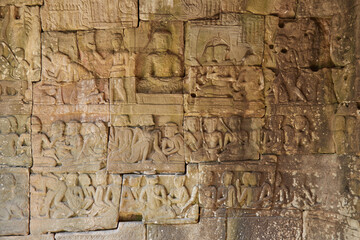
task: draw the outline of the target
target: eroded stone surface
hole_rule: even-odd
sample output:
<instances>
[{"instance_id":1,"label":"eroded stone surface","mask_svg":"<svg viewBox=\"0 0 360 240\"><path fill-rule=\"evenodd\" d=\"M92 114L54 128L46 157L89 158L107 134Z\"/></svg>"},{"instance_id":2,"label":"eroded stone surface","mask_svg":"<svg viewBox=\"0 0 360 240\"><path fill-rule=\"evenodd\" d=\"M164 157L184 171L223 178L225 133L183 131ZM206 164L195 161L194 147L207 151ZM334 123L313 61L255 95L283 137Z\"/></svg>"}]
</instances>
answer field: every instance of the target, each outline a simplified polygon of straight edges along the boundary
<instances>
[{"instance_id":1,"label":"eroded stone surface","mask_svg":"<svg viewBox=\"0 0 360 240\"><path fill-rule=\"evenodd\" d=\"M136 240L142 240L146 239L146 228L143 223L135 222L121 222L116 230L99 231L93 232L71 233L58 233L54 236L56 240L81 240L85 239L92 240L100 239L119 240L125 240L129 239Z\"/></svg>"},{"instance_id":2,"label":"eroded stone surface","mask_svg":"<svg viewBox=\"0 0 360 240\"><path fill-rule=\"evenodd\" d=\"M32 162L31 138L30 129L30 115L4 115L0 117L0 165L15 166L21 166L30 167Z\"/></svg>"},{"instance_id":3,"label":"eroded stone surface","mask_svg":"<svg viewBox=\"0 0 360 240\"><path fill-rule=\"evenodd\" d=\"M131 219L137 216L141 217L145 223L156 224L178 224L197 223L199 215L199 208L198 197L199 193L198 174L197 166L189 165L187 171L187 175L149 175L145 176L139 175L124 175L123 186L120 207L120 219Z\"/></svg>"},{"instance_id":4,"label":"eroded stone surface","mask_svg":"<svg viewBox=\"0 0 360 240\"><path fill-rule=\"evenodd\" d=\"M199 19L203 18L208 19L217 19L220 12L220 8L221 0L207 0L203 1L199 0L192 1L184 0L186 1L180 0L169 1L165 0L158 0L152 1L140 0L139 4L140 6L140 20L182 20Z\"/></svg>"},{"instance_id":5,"label":"eroded stone surface","mask_svg":"<svg viewBox=\"0 0 360 240\"><path fill-rule=\"evenodd\" d=\"M179 238L189 240L194 238L208 240L213 239L222 240L226 240L226 222L225 218L201 218L199 223L195 225L194 224L176 225L148 225L147 230L147 235L149 240L174 240Z\"/></svg>"},{"instance_id":6,"label":"eroded stone surface","mask_svg":"<svg viewBox=\"0 0 360 240\"><path fill-rule=\"evenodd\" d=\"M54 235L50 234L45 234L47 235L35 235L19 236L12 236L4 237L0 237L1 240L54 240Z\"/></svg>"},{"instance_id":7,"label":"eroded stone surface","mask_svg":"<svg viewBox=\"0 0 360 240\"><path fill-rule=\"evenodd\" d=\"M83 1L72 1L66 2L59 0L54 1L52 0L45 0L41 10L41 16L43 20L42 27L44 31L81 30L94 29L109 29L114 28L135 27L138 21L137 14L137 1L131 0L117 0L110 3L99 1L89 1L91 0Z\"/></svg>"},{"instance_id":8,"label":"eroded stone surface","mask_svg":"<svg viewBox=\"0 0 360 240\"><path fill-rule=\"evenodd\" d=\"M7 235L25 235L29 233L28 227L29 221L29 170L22 168L16 168L0 167L0 207L1 205L0 214L0 236Z\"/></svg>"},{"instance_id":9,"label":"eroded stone surface","mask_svg":"<svg viewBox=\"0 0 360 240\"><path fill-rule=\"evenodd\" d=\"M109 175L105 170L98 170L95 174L77 173L69 173L61 174L53 173L31 174L30 179L31 191L30 205L32 210L31 213L30 230L32 234L39 234L48 232L71 231L80 231L116 228L117 224L121 190L122 176L113 174Z\"/></svg>"},{"instance_id":10,"label":"eroded stone surface","mask_svg":"<svg viewBox=\"0 0 360 240\"><path fill-rule=\"evenodd\" d=\"M273 239L293 239L295 240L302 239L302 213L299 211L243 211L233 211L227 219L227 239L238 240Z\"/></svg>"}]
</instances>

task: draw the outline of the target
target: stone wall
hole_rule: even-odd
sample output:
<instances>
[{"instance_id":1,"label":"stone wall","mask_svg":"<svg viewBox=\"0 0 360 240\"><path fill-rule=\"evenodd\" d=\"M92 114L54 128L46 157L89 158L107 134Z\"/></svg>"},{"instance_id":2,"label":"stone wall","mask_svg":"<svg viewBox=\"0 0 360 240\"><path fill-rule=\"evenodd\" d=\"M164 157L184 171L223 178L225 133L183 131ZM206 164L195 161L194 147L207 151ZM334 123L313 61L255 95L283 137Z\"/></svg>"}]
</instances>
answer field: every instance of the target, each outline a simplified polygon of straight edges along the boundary
<instances>
[{"instance_id":1,"label":"stone wall","mask_svg":"<svg viewBox=\"0 0 360 240\"><path fill-rule=\"evenodd\" d=\"M112 0L0 0L0 239L38 240L125 239L138 240L213 239L243 240L262 239L360 239L360 79L360 7L357 0Z\"/></svg>"}]
</instances>

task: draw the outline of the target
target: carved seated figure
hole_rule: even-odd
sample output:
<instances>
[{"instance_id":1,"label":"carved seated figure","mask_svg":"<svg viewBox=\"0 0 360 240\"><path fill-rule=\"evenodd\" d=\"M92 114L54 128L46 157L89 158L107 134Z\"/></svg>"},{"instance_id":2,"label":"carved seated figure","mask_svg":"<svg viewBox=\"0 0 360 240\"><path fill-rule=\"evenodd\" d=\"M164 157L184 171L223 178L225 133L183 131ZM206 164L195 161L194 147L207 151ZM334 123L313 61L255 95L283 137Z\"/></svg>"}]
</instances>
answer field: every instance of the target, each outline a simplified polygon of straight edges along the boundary
<instances>
[{"instance_id":1,"label":"carved seated figure","mask_svg":"<svg viewBox=\"0 0 360 240\"><path fill-rule=\"evenodd\" d=\"M173 123L166 123L164 132L165 138L162 139L162 152L167 156L169 161L183 161L185 152L184 151L184 141L183 136L179 133L177 124Z\"/></svg>"},{"instance_id":2,"label":"carved seated figure","mask_svg":"<svg viewBox=\"0 0 360 240\"><path fill-rule=\"evenodd\" d=\"M15 196L16 180L13 174L9 173L1 173L0 176L0 206L1 204L0 213L0 221L2 221L14 219L21 219L25 217L20 207L15 203L20 201L20 199L14 199Z\"/></svg>"},{"instance_id":3,"label":"carved seated figure","mask_svg":"<svg viewBox=\"0 0 360 240\"><path fill-rule=\"evenodd\" d=\"M244 152L247 144L248 146L249 138L247 132L241 129L241 118L239 117L234 116L229 119L228 125L229 129L229 131L225 134L224 141L224 148L226 149L223 154L227 154L231 156L238 155Z\"/></svg>"},{"instance_id":4,"label":"carved seated figure","mask_svg":"<svg viewBox=\"0 0 360 240\"><path fill-rule=\"evenodd\" d=\"M11 122L9 118L3 117L1 118L0 119L0 157L15 157L17 153L17 145L19 136L16 134L11 124Z\"/></svg>"},{"instance_id":5,"label":"carved seated figure","mask_svg":"<svg viewBox=\"0 0 360 240\"><path fill-rule=\"evenodd\" d=\"M152 38L149 45L151 45L156 49L146 56L144 67L143 78L139 82L136 89L140 92L159 93L181 93L182 89L182 78L184 71L182 66L182 62L179 56L169 50L172 39L171 33L166 30L158 30L153 33Z\"/></svg>"},{"instance_id":6,"label":"carved seated figure","mask_svg":"<svg viewBox=\"0 0 360 240\"><path fill-rule=\"evenodd\" d=\"M168 198L172 205L171 205L175 212L178 217L182 212L183 208L190 198L188 190L185 185L186 176L175 176L174 179L174 185L175 187L171 189L169 193Z\"/></svg>"},{"instance_id":7,"label":"carved seated figure","mask_svg":"<svg viewBox=\"0 0 360 240\"><path fill-rule=\"evenodd\" d=\"M234 176L233 172L229 172L227 171L223 173L221 180L222 184L218 189L217 195L218 193L217 202L218 206L223 206L227 208L230 208L235 207L236 203L236 190L235 188L232 184L233 174Z\"/></svg>"},{"instance_id":8,"label":"carved seated figure","mask_svg":"<svg viewBox=\"0 0 360 240\"><path fill-rule=\"evenodd\" d=\"M34 167L41 166L48 166L53 167L57 165L57 157L56 157L54 149L49 149L51 148L51 144L49 138L43 133L42 132L42 124L39 118L34 116L33 118L32 116L32 141L33 165Z\"/></svg>"},{"instance_id":9,"label":"carved seated figure","mask_svg":"<svg viewBox=\"0 0 360 240\"><path fill-rule=\"evenodd\" d=\"M210 161L217 161L218 157L218 155L222 149L223 147L223 137L221 132L217 130L217 126L218 120L217 118L205 118L203 124L205 132L204 133L204 147L207 153L207 155Z\"/></svg>"},{"instance_id":10,"label":"carved seated figure","mask_svg":"<svg viewBox=\"0 0 360 240\"><path fill-rule=\"evenodd\" d=\"M158 176L146 176L146 185L142 189L140 193L139 200L145 207L145 210L143 214L145 220L167 219L171 219L177 217L174 211L169 205L169 201L167 200L167 196L165 187L161 184L159 184L159 180Z\"/></svg>"}]
</instances>

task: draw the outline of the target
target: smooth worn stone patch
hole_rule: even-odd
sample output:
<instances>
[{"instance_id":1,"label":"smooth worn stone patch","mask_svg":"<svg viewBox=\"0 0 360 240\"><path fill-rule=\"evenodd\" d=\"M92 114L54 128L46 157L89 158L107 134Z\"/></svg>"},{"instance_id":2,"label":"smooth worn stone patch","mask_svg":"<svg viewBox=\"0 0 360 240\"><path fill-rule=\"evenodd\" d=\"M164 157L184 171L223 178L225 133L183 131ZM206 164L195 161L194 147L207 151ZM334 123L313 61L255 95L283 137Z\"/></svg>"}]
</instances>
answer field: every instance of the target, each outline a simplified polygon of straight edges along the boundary
<instances>
[{"instance_id":1,"label":"smooth worn stone patch","mask_svg":"<svg viewBox=\"0 0 360 240\"><path fill-rule=\"evenodd\" d=\"M9 235L27 235L29 231L29 173L28 169L22 168L17 168L1 167L0 172L0 236Z\"/></svg>"}]
</instances>

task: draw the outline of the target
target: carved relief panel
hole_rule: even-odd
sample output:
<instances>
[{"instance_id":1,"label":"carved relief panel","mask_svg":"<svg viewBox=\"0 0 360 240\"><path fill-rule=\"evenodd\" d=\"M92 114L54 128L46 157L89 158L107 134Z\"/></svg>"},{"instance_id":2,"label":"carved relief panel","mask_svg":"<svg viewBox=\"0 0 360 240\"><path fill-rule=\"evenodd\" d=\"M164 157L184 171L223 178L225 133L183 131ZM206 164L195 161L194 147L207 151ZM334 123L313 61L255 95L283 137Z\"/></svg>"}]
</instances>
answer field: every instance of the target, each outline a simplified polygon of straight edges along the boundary
<instances>
[{"instance_id":1,"label":"carved relief panel","mask_svg":"<svg viewBox=\"0 0 360 240\"><path fill-rule=\"evenodd\" d=\"M78 0L74 1L49 0L45 0L41 9L42 27L44 31L62 31L96 29L109 29L129 27L136 27L138 20L138 6L137 1L131 0L117 0L110 3L99 0L90 0L82 1Z\"/></svg>"},{"instance_id":2,"label":"carved relief panel","mask_svg":"<svg viewBox=\"0 0 360 240\"><path fill-rule=\"evenodd\" d=\"M30 115L1 115L0 118L0 165L30 167L32 163L31 147L30 126Z\"/></svg>"},{"instance_id":3,"label":"carved relief panel","mask_svg":"<svg viewBox=\"0 0 360 240\"><path fill-rule=\"evenodd\" d=\"M200 164L199 169L200 178L199 193L199 202L201 207L203 207L205 212L209 212L216 211L220 209L230 209L239 208L243 209L262 208L269 208L272 204L274 194L273 190L275 178L275 163L272 158L265 166L264 164L267 160L264 159L260 164L247 163L231 164Z\"/></svg>"},{"instance_id":4,"label":"carved relief panel","mask_svg":"<svg viewBox=\"0 0 360 240\"><path fill-rule=\"evenodd\" d=\"M104 119L94 117L94 119L89 118L77 120L73 115L58 116L54 119L45 118L44 115L32 116L32 137L33 164L32 171L44 173L47 172L61 173L68 172L81 172L92 173L97 171L104 167L106 162L107 150L108 128Z\"/></svg>"},{"instance_id":5,"label":"carved relief panel","mask_svg":"<svg viewBox=\"0 0 360 240\"><path fill-rule=\"evenodd\" d=\"M242 160L259 160L260 132L262 125L262 119L257 119L243 118L239 116L234 116L225 118L219 117L205 117L185 116L185 123L184 135L186 150L185 154L187 162L210 162Z\"/></svg>"},{"instance_id":6,"label":"carved relief panel","mask_svg":"<svg viewBox=\"0 0 360 240\"><path fill-rule=\"evenodd\" d=\"M28 84L29 89L32 81L40 81L40 26L39 7L5 5L7 6L0 6L0 10L1 14L0 23L0 80L16 81L20 81Z\"/></svg>"},{"instance_id":7,"label":"carved relief panel","mask_svg":"<svg viewBox=\"0 0 360 240\"><path fill-rule=\"evenodd\" d=\"M80 231L115 228L117 226L121 189L121 185L122 179L120 175L113 174L109 175L105 170L100 170L95 173L53 173L49 172L40 174L32 174L30 177L31 191L31 198L30 205L32 210L30 228L32 234L37 234L49 232L70 231Z\"/></svg>"},{"instance_id":8,"label":"carved relief panel","mask_svg":"<svg viewBox=\"0 0 360 240\"><path fill-rule=\"evenodd\" d=\"M22 168L8 168L0 168L0 236L7 235L25 235L29 233L28 227L29 221L29 170Z\"/></svg>"},{"instance_id":9,"label":"carved relief panel","mask_svg":"<svg viewBox=\"0 0 360 240\"><path fill-rule=\"evenodd\" d=\"M276 176L276 181L275 194L276 192L275 206L279 208L295 208L303 210L317 210L321 209L326 211L339 212L346 212L353 215L354 209L355 201L345 189L346 187L342 182L344 180L344 173L340 167L345 160L334 155L326 154L320 155L306 155L280 156L278 160L279 165L278 172Z\"/></svg>"},{"instance_id":10,"label":"carved relief panel","mask_svg":"<svg viewBox=\"0 0 360 240\"><path fill-rule=\"evenodd\" d=\"M154 117L151 115L142 115L129 118L129 115L121 115L121 122L117 119L118 124L110 129L109 143L108 168L110 172L123 173L143 172L148 173L180 173L185 171L185 149L183 132L182 127L182 118L177 122L167 121L166 116ZM132 121L137 118L137 124Z\"/></svg>"},{"instance_id":11,"label":"carved relief panel","mask_svg":"<svg viewBox=\"0 0 360 240\"><path fill-rule=\"evenodd\" d=\"M78 104L106 104L109 100L109 79L98 79L102 76L82 62L81 56L83 56L82 51L76 41L77 35L73 33L68 33L53 32L49 33L43 33L42 44L43 51L42 54L43 69L42 67L42 80L34 85L34 104L54 104L58 105L67 104L73 105Z\"/></svg>"},{"instance_id":12,"label":"carved relief panel","mask_svg":"<svg viewBox=\"0 0 360 240\"><path fill-rule=\"evenodd\" d=\"M331 124L330 119L334 110L334 106L308 107L303 106L299 107L280 106L272 108L273 114L269 114L265 119L265 124L262 135L262 145L263 153L270 153L291 155L292 154L325 153L333 153L334 149L332 141L331 131L329 131Z\"/></svg>"},{"instance_id":13,"label":"carved relief panel","mask_svg":"<svg viewBox=\"0 0 360 240\"><path fill-rule=\"evenodd\" d=\"M202 21L197 21L189 22L187 26L185 61L188 74L185 81L185 106L187 112L196 113L207 112L218 115L224 113L246 115L244 116L260 117L263 113L263 97L264 81L261 69L257 67L251 67L251 65L260 65L263 51L263 18L260 16L252 16L244 14L222 14L220 20L215 21L210 24L206 24Z\"/></svg>"},{"instance_id":14,"label":"carved relief panel","mask_svg":"<svg viewBox=\"0 0 360 240\"><path fill-rule=\"evenodd\" d=\"M145 223L156 224L174 224L197 223L199 215L199 207L198 198L199 190L197 168L196 166L188 165L188 171L186 175L125 175L123 181L123 188L121 196L120 211L120 219L130 219L140 215Z\"/></svg>"},{"instance_id":15,"label":"carved relief panel","mask_svg":"<svg viewBox=\"0 0 360 240\"><path fill-rule=\"evenodd\" d=\"M221 1L217 0L176 0L172 1L162 0L148 1L144 0L140 0L140 18L143 20L179 20L202 19L200 18L209 19L217 19L220 12L220 5Z\"/></svg>"}]
</instances>

